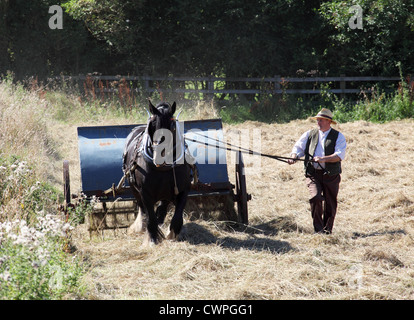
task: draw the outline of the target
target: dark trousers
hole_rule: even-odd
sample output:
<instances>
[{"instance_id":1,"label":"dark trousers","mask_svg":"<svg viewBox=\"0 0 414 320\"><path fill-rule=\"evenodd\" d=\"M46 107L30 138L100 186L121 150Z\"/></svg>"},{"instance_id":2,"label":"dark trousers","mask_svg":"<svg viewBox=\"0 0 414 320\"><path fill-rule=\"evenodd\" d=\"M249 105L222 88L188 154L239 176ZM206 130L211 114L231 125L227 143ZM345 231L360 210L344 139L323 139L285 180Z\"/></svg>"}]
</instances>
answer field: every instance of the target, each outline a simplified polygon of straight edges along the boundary
<instances>
[{"instance_id":1,"label":"dark trousers","mask_svg":"<svg viewBox=\"0 0 414 320\"><path fill-rule=\"evenodd\" d=\"M313 224L315 232L331 233L337 209L337 197L341 178L339 174L330 176L328 175L324 175L322 170L317 170L311 175L306 175L306 181L310 196L309 200L311 209L311 213L313 220Z\"/></svg>"}]
</instances>

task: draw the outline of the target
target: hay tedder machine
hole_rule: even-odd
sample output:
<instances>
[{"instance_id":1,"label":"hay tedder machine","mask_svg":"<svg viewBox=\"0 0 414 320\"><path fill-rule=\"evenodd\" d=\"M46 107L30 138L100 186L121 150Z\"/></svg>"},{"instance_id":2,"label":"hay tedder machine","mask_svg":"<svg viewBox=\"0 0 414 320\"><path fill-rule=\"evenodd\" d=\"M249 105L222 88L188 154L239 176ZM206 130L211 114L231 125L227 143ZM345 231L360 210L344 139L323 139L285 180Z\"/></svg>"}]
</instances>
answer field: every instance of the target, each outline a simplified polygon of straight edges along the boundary
<instances>
[{"instance_id":1,"label":"hay tedder machine","mask_svg":"<svg viewBox=\"0 0 414 320\"><path fill-rule=\"evenodd\" d=\"M123 228L130 226L138 213L135 199L127 182L123 179L122 162L125 140L128 135L137 125L118 125L114 126L103 126L77 127L81 182L81 189L78 194L70 194L70 181L69 162L64 160L63 167L64 191L64 209L76 206L83 202L93 202L92 211L87 220L89 231ZM248 202L251 198L246 189L246 177L244 173L244 165L241 151L236 153L235 178L236 185L230 184L226 156L226 149L219 147L224 141L221 119L182 121L186 142L191 153L195 159L198 172L198 182L192 184L185 211L193 216L238 222L248 225Z\"/></svg>"}]
</instances>

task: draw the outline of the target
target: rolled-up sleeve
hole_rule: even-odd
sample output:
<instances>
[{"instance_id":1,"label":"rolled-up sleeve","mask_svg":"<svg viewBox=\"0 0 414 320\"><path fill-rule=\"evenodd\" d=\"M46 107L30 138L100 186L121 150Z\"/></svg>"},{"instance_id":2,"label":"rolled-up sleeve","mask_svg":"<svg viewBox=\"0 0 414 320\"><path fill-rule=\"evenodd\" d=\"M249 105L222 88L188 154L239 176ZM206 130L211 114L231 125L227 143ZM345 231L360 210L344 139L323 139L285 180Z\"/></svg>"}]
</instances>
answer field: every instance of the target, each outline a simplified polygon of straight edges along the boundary
<instances>
[{"instance_id":1,"label":"rolled-up sleeve","mask_svg":"<svg viewBox=\"0 0 414 320\"><path fill-rule=\"evenodd\" d=\"M344 160L346 152L346 149L347 145L346 140L343 134L339 132L338 137L336 142L334 154L335 154L341 158L341 160Z\"/></svg>"},{"instance_id":2,"label":"rolled-up sleeve","mask_svg":"<svg viewBox=\"0 0 414 320\"><path fill-rule=\"evenodd\" d=\"M293 148L292 149L292 154L296 154L298 158L302 157L305 155L305 151L308 138L309 138L310 130L303 134L295 144ZM347 144L344 135L340 132L339 132L336 143L335 148L334 154L338 155L342 161L345 157Z\"/></svg>"},{"instance_id":3,"label":"rolled-up sleeve","mask_svg":"<svg viewBox=\"0 0 414 320\"><path fill-rule=\"evenodd\" d=\"M292 150L291 154L296 154L298 158L303 157L305 154L306 145L310 132L310 130L303 134L295 144Z\"/></svg>"}]
</instances>

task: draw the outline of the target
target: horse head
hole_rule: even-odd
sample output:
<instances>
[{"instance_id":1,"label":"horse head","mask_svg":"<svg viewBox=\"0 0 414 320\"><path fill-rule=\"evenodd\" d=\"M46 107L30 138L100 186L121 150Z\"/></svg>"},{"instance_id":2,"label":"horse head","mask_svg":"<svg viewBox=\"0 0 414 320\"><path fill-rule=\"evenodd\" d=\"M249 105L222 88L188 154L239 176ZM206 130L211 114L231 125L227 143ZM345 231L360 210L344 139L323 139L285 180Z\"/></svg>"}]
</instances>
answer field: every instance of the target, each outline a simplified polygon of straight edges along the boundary
<instances>
[{"instance_id":1,"label":"horse head","mask_svg":"<svg viewBox=\"0 0 414 320\"><path fill-rule=\"evenodd\" d=\"M155 107L149 100L149 110L152 115L149 119L148 124L148 133L149 137L152 142L153 162L157 167L168 165L173 165L174 161L174 151L176 144L177 125L174 116L176 109L176 104L175 102L171 105L165 102L160 103Z\"/></svg>"}]
</instances>

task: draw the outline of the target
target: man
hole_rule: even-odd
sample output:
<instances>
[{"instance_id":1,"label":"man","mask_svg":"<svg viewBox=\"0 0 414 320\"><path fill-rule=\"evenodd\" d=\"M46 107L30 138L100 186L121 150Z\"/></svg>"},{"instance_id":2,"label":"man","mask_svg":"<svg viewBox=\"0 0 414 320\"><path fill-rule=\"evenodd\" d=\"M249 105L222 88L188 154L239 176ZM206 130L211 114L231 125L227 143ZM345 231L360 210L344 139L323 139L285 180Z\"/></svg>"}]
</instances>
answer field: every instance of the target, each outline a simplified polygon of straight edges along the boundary
<instances>
[{"instance_id":1,"label":"man","mask_svg":"<svg viewBox=\"0 0 414 320\"><path fill-rule=\"evenodd\" d=\"M333 119L333 114L329 109L323 108L316 116L311 119L317 119L317 128L308 131L303 134L293 147L289 164L294 164L298 158L305 156L305 173L307 186L310 194L310 205L314 229L318 233L322 233L331 234L337 209L337 196L341 179L341 161L345 158L346 144L346 140L342 133L332 128L330 124L337 124Z\"/></svg>"}]
</instances>

